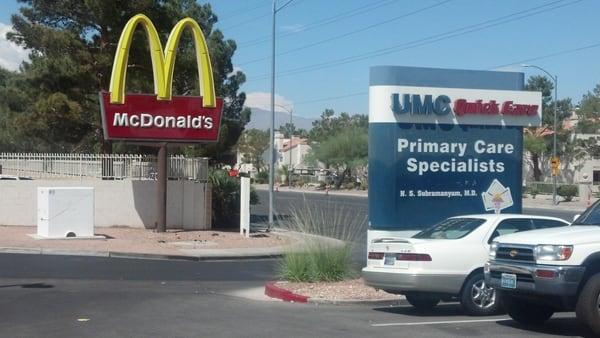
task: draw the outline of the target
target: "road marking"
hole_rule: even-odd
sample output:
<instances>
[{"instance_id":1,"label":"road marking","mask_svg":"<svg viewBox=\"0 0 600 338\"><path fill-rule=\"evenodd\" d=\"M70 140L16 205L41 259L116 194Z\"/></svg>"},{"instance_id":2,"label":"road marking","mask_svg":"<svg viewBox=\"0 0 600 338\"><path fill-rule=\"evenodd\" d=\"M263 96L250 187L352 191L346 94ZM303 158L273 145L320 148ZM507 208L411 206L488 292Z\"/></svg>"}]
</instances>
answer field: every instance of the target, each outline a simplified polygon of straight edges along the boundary
<instances>
[{"instance_id":1,"label":"road marking","mask_svg":"<svg viewBox=\"0 0 600 338\"><path fill-rule=\"evenodd\" d=\"M506 318L497 318L495 319L491 319L469 320L465 320L443 321L419 322L397 323L389 323L371 324L372 327L377 327L398 326L408 326L429 325L450 324L469 323L490 322L494 322L509 321L512 319Z\"/></svg>"}]
</instances>

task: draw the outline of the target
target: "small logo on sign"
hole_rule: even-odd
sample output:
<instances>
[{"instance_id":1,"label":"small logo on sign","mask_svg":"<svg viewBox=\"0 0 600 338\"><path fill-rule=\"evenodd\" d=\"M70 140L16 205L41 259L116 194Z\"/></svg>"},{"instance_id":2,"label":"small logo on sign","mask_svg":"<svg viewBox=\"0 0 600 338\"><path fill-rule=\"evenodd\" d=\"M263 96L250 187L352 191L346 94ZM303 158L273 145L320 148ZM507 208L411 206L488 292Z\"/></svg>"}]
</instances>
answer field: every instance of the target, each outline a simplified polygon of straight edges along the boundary
<instances>
[{"instance_id":1,"label":"small logo on sign","mask_svg":"<svg viewBox=\"0 0 600 338\"><path fill-rule=\"evenodd\" d=\"M495 178L488 190L483 193L482 194L483 203L486 211L493 211L498 214L499 214L501 210L505 209L513 205L513 201L511 193L509 188L505 187Z\"/></svg>"}]
</instances>

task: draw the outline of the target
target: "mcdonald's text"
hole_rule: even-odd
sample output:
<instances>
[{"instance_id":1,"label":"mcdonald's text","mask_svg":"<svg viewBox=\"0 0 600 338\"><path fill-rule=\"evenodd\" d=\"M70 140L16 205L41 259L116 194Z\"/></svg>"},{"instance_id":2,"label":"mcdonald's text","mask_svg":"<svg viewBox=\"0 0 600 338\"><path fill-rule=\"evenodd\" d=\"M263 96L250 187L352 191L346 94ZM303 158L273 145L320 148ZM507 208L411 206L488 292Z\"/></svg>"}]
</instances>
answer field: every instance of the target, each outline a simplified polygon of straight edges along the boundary
<instances>
[{"instance_id":1,"label":"mcdonald's text","mask_svg":"<svg viewBox=\"0 0 600 338\"><path fill-rule=\"evenodd\" d=\"M217 141L221 119L222 99L217 99L215 108L202 107L202 97L192 96L173 96L171 100L157 100L156 96L148 94L128 94L124 104L114 104L110 102L110 93L102 92L101 97L101 104L105 139L143 141L202 142Z\"/></svg>"}]
</instances>

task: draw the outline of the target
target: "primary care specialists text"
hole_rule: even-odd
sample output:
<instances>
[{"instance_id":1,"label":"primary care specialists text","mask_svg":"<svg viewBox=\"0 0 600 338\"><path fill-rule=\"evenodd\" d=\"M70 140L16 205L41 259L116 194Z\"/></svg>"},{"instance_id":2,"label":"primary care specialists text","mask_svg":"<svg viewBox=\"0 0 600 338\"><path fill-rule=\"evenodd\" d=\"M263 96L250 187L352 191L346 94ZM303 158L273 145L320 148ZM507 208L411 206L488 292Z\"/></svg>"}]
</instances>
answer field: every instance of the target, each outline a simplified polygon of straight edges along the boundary
<instances>
[{"instance_id":1,"label":"primary care specialists text","mask_svg":"<svg viewBox=\"0 0 600 338\"><path fill-rule=\"evenodd\" d=\"M413 154L447 154L454 157L439 161L422 161L412 156L406 160L407 172L416 173L421 176L427 173L455 173L479 173L494 172L501 173L505 171L505 166L503 162L492 159L482 161L476 158L464 158L471 145L474 155L497 154L513 154L515 150L514 144L508 143L488 143L482 140L478 140L470 145L466 142L426 142L419 138L415 142L404 138L398 138L398 152L401 153L407 152Z\"/></svg>"}]
</instances>

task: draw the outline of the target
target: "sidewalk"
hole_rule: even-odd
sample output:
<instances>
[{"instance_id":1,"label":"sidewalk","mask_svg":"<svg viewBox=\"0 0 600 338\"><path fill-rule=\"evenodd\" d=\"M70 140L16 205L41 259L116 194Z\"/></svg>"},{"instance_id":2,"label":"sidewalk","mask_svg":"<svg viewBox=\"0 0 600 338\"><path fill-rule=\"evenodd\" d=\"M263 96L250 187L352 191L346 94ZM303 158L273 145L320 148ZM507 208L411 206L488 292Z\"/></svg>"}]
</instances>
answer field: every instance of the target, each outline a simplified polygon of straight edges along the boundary
<instances>
[{"instance_id":1,"label":"sidewalk","mask_svg":"<svg viewBox=\"0 0 600 338\"><path fill-rule=\"evenodd\" d=\"M252 233L250 238L245 238L235 231L206 230L202 231L186 231L170 230L164 233L156 233L151 230L146 229L119 227L104 228L99 226L95 228L96 235L103 235L105 239L36 239L31 236L37 232L36 226L0 226L0 253L13 253L90 256L132 258L164 259L206 260L225 259L262 258L280 256L288 249L293 248L301 243L301 235L296 233L277 231L266 233Z\"/></svg>"}]
</instances>

